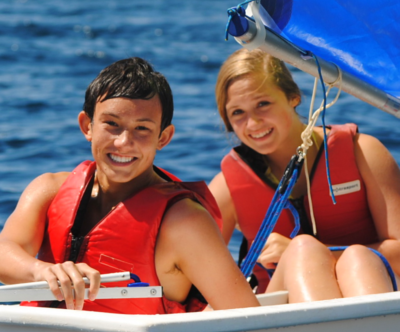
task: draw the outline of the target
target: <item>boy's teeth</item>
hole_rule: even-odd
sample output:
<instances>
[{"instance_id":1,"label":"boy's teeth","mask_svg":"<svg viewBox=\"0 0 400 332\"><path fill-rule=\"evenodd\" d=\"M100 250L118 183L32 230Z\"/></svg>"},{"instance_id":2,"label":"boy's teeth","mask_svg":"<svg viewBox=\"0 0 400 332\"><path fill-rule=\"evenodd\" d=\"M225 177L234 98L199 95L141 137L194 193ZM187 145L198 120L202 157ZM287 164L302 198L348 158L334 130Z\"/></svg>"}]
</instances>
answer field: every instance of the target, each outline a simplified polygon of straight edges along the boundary
<instances>
[{"instance_id":1,"label":"boy's teeth","mask_svg":"<svg viewBox=\"0 0 400 332\"><path fill-rule=\"evenodd\" d=\"M111 154L110 155L110 156L112 160L117 162L124 163L132 161L135 158L131 157L124 157L118 156Z\"/></svg>"}]
</instances>

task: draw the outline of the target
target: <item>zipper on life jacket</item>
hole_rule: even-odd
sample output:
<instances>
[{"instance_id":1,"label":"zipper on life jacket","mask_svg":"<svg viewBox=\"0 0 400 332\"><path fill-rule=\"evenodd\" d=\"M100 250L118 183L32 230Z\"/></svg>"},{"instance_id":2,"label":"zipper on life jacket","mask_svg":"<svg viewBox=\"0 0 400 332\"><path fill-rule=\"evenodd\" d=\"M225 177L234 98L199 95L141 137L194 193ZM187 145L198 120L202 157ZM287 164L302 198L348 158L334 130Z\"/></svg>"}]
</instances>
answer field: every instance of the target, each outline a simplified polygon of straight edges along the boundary
<instances>
[{"instance_id":1,"label":"zipper on life jacket","mask_svg":"<svg viewBox=\"0 0 400 332\"><path fill-rule=\"evenodd\" d=\"M69 256L69 260L75 262L78 258L81 246L83 242L85 237L83 236L79 236L72 235L71 246L70 254Z\"/></svg>"},{"instance_id":2,"label":"zipper on life jacket","mask_svg":"<svg viewBox=\"0 0 400 332\"><path fill-rule=\"evenodd\" d=\"M70 261L76 262L77 258L78 258L81 246L85 237L83 236L78 237L72 234L71 247L69 258ZM61 303L65 303L65 301L60 302L56 300L57 301L51 301L48 306L52 308L57 308L59 307Z\"/></svg>"},{"instance_id":3,"label":"zipper on life jacket","mask_svg":"<svg viewBox=\"0 0 400 332\"><path fill-rule=\"evenodd\" d=\"M74 262L78 259L81 247L84 240L85 236L78 236L83 222L86 211L87 206L90 199L93 186L94 182L94 175L89 182L86 188L79 205L75 218L74 223L71 229L72 238L71 241L71 248L69 258L69 260Z\"/></svg>"}]
</instances>

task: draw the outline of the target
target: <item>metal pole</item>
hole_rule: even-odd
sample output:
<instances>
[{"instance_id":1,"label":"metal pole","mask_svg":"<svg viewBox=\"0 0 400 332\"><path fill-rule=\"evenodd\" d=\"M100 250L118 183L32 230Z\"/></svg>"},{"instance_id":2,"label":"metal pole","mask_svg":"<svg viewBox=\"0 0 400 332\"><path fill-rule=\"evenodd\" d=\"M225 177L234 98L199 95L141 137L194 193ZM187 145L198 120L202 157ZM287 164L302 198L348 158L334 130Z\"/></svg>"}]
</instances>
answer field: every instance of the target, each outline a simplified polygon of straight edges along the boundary
<instances>
[{"instance_id":1,"label":"metal pole","mask_svg":"<svg viewBox=\"0 0 400 332\"><path fill-rule=\"evenodd\" d=\"M254 22L246 18L248 22L249 26L245 34L238 36L234 36L238 43L249 50L259 48L270 54L315 77L319 77L317 65L313 58L308 59L304 59L299 51L279 36L265 28L259 16L258 6L259 6L258 0L250 3L255 20ZM341 83L342 90L388 113L400 118L400 99L390 95L383 91L365 82L351 74L342 70L342 81ZM338 68L334 63L328 62L321 58L316 56L319 62L321 69L323 78L326 83L334 83L333 85L338 87L340 83L337 81L339 77L339 72Z\"/></svg>"}]
</instances>

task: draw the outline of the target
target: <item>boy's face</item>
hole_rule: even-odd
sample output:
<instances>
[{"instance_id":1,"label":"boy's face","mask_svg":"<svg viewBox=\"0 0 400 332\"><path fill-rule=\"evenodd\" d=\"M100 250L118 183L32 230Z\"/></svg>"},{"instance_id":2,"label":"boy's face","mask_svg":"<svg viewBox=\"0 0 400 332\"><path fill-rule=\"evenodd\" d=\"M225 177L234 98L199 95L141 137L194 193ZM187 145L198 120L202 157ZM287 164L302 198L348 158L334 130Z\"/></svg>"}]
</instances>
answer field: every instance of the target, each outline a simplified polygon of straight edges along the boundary
<instances>
[{"instance_id":1,"label":"boy's face","mask_svg":"<svg viewBox=\"0 0 400 332\"><path fill-rule=\"evenodd\" d=\"M79 118L82 130L87 138L92 144L92 153L96 162L99 176L106 176L107 182L126 183L140 176L144 177L151 172L156 151L168 144L173 135L173 126L167 127L160 136L162 111L159 97L155 96L151 100L120 98L114 98L97 103L92 122L87 118Z\"/></svg>"}]
</instances>

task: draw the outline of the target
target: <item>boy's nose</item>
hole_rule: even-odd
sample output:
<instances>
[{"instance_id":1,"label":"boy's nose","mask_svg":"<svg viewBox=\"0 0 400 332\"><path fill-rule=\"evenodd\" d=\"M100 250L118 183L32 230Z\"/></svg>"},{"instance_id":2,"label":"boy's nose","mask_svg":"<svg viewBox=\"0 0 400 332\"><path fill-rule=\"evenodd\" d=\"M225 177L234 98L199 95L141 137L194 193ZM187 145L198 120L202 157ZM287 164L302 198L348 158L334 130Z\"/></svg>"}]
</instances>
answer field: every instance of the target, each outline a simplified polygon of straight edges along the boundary
<instances>
[{"instance_id":1,"label":"boy's nose","mask_svg":"<svg viewBox=\"0 0 400 332\"><path fill-rule=\"evenodd\" d=\"M131 145L132 143L132 139L130 134L129 131L125 130L119 134L115 141L115 145L119 147L126 145Z\"/></svg>"}]
</instances>

